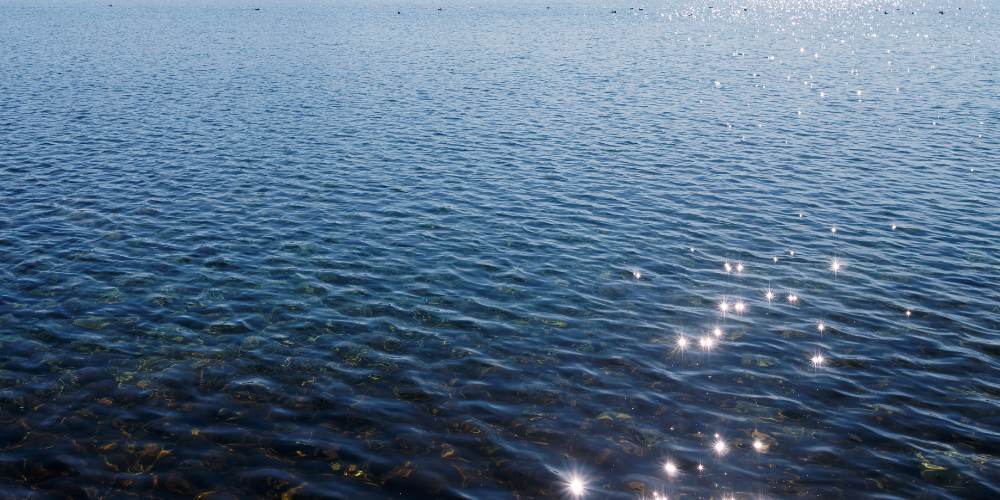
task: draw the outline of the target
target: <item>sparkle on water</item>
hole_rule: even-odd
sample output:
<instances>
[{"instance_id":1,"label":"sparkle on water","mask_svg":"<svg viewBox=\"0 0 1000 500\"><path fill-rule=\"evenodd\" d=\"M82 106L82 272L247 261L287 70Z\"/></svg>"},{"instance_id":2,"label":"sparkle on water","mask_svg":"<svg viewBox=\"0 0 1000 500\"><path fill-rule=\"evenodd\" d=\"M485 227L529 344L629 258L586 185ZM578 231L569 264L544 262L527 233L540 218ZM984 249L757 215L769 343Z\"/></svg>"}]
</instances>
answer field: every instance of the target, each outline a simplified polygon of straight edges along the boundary
<instances>
[{"instance_id":1,"label":"sparkle on water","mask_svg":"<svg viewBox=\"0 0 1000 500\"><path fill-rule=\"evenodd\" d=\"M835 258L831 261L830 268L835 274L835 275L842 269L843 265L841 261L837 258Z\"/></svg>"},{"instance_id":2,"label":"sparkle on water","mask_svg":"<svg viewBox=\"0 0 1000 500\"><path fill-rule=\"evenodd\" d=\"M677 473L677 469L676 465L672 462L669 461L664 464L664 469L665 473L671 476Z\"/></svg>"},{"instance_id":3,"label":"sparkle on water","mask_svg":"<svg viewBox=\"0 0 1000 500\"><path fill-rule=\"evenodd\" d=\"M735 312L742 315L746 310L748 306L741 300L739 300L733 305Z\"/></svg>"},{"instance_id":4,"label":"sparkle on water","mask_svg":"<svg viewBox=\"0 0 1000 500\"><path fill-rule=\"evenodd\" d=\"M729 303L728 299L722 299L719 303L718 305L718 309L724 314L728 313L732 305Z\"/></svg>"},{"instance_id":5,"label":"sparkle on water","mask_svg":"<svg viewBox=\"0 0 1000 500\"><path fill-rule=\"evenodd\" d=\"M713 448L716 453L720 455L724 454L727 450L727 446L725 442L721 440L718 440L714 443Z\"/></svg>"}]
</instances>

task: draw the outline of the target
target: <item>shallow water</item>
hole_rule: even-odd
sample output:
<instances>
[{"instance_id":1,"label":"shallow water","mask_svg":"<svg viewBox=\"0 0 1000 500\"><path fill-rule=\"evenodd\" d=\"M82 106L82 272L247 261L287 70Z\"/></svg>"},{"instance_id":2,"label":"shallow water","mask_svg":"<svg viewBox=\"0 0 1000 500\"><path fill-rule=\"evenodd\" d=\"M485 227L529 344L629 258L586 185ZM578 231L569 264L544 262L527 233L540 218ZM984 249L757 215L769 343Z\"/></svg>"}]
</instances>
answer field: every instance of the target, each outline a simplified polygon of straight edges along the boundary
<instances>
[{"instance_id":1,"label":"shallow water","mask_svg":"<svg viewBox=\"0 0 1000 500\"><path fill-rule=\"evenodd\" d=\"M996 3L678 2L641 4L553 3L123 2L0 2L0 491L5 498L562 498L578 478L585 498L989 498L1000 496L999 175Z\"/></svg>"}]
</instances>

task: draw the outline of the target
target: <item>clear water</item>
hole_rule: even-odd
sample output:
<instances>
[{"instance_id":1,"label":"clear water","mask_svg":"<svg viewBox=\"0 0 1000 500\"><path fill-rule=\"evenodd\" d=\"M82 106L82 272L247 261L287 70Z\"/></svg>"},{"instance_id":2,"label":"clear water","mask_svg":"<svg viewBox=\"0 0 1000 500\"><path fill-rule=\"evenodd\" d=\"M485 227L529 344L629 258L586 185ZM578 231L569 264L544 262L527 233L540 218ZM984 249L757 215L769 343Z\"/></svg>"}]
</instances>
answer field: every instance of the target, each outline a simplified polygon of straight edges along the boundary
<instances>
[{"instance_id":1,"label":"clear water","mask_svg":"<svg viewBox=\"0 0 1000 500\"><path fill-rule=\"evenodd\" d=\"M996 3L842 2L409 2L4 2L0 13L0 494L13 498L594 498L984 498L1000 497L1000 292L998 16Z\"/></svg>"}]
</instances>

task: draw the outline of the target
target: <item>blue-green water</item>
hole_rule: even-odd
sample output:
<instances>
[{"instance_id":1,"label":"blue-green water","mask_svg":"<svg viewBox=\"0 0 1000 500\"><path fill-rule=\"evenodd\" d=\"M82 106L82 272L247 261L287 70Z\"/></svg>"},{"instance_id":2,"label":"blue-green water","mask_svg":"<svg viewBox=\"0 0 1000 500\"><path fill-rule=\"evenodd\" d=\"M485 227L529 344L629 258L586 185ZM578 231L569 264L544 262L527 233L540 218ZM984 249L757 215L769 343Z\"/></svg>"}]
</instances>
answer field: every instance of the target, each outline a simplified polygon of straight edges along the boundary
<instances>
[{"instance_id":1,"label":"blue-green water","mask_svg":"<svg viewBox=\"0 0 1000 500\"><path fill-rule=\"evenodd\" d=\"M361 4L337 2L3 2L0 6L0 492L2 498L269 498L672 499L853 498L982 499L1000 496L1000 269L998 41L996 3L762 2L435 2Z\"/></svg>"}]
</instances>

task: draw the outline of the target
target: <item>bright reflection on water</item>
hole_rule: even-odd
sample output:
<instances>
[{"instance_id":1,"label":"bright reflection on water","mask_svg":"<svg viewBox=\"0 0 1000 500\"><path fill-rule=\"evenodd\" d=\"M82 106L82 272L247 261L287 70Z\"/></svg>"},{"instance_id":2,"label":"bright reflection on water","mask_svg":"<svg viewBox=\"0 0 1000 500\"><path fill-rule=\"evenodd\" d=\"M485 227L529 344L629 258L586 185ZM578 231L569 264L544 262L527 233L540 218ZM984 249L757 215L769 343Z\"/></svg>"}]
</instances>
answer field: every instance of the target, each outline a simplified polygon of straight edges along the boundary
<instances>
[{"instance_id":1,"label":"bright reflection on water","mask_svg":"<svg viewBox=\"0 0 1000 500\"><path fill-rule=\"evenodd\" d=\"M31 2L0 2L0 494L5 498L602 498L992 498L1000 496L998 226L997 6L974 2L484 2L346 3L333 1Z\"/></svg>"}]
</instances>

